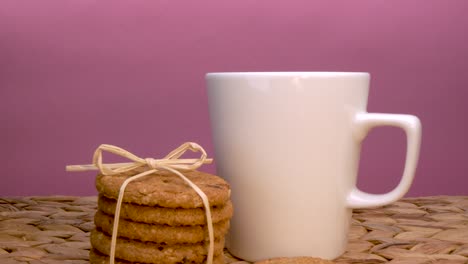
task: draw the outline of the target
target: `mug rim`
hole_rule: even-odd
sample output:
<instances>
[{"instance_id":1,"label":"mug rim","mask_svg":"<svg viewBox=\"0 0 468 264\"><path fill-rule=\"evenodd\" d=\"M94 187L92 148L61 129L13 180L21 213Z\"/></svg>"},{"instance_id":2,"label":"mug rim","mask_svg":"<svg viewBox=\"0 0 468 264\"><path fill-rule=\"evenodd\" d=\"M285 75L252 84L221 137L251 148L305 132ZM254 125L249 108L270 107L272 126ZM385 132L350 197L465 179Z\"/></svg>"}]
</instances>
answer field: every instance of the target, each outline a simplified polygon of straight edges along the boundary
<instances>
[{"instance_id":1,"label":"mug rim","mask_svg":"<svg viewBox=\"0 0 468 264\"><path fill-rule=\"evenodd\" d=\"M262 76L266 77L270 76L282 76L286 77L290 76L315 77L323 77L342 76L340 77L349 76L347 77L354 76L370 76L370 72L355 72L333 71L276 71L270 72L264 71L266 72L210 72L206 73L206 78L213 77L229 77L252 76Z\"/></svg>"}]
</instances>

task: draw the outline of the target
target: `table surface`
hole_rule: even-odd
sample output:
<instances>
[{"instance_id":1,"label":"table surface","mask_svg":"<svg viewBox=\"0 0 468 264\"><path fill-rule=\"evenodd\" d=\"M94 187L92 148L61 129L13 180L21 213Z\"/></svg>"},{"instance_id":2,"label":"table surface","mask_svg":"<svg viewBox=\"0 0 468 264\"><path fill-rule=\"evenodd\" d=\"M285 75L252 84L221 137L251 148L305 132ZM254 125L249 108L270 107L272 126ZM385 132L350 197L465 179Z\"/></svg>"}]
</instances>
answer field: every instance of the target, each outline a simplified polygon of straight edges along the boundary
<instances>
[{"instance_id":1,"label":"table surface","mask_svg":"<svg viewBox=\"0 0 468 264\"><path fill-rule=\"evenodd\" d=\"M405 198L388 206L371 209L362 209L354 210L352 224L349 235L348 251L334 262L339 263L385 263L411 264L430 263L468 263L468 196L437 196L433 197ZM96 197L46 196L42 197L18 197L0 198L0 264L21 263L37 264L74 263L79 264L88 263L90 246L88 233L94 228L93 219L96 208ZM226 263L248 263L234 258L226 250L225 255Z\"/></svg>"}]
</instances>

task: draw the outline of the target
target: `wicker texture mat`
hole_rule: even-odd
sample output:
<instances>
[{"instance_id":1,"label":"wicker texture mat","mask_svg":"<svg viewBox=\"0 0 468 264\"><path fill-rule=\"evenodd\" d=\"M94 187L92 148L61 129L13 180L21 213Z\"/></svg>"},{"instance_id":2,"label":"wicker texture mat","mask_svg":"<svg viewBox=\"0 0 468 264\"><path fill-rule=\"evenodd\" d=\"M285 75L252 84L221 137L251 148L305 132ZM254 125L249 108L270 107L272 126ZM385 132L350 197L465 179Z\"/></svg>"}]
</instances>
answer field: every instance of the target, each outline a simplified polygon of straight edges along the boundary
<instances>
[{"instance_id":1,"label":"wicker texture mat","mask_svg":"<svg viewBox=\"0 0 468 264\"><path fill-rule=\"evenodd\" d=\"M339 263L396 263L400 264L443 263L468 263L468 197L441 196L437 197L407 198L388 206L374 209L355 210L349 240L348 251L335 261ZM93 217L96 207L96 197L83 197L49 196L42 197L0 198L0 264L21 263L39 264L46 263L88 263L89 245L89 232L93 227ZM226 252L226 263L248 263L235 259Z\"/></svg>"}]
</instances>

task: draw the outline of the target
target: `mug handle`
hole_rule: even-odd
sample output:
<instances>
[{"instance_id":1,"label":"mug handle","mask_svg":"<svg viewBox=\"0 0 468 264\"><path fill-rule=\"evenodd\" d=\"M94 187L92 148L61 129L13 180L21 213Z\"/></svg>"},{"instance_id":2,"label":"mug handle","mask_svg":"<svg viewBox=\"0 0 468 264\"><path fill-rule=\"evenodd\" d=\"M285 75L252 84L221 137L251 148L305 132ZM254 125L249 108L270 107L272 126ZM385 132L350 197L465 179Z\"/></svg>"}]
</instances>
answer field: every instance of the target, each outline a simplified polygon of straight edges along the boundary
<instances>
[{"instance_id":1,"label":"mug handle","mask_svg":"<svg viewBox=\"0 0 468 264\"><path fill-rule=\"evenodd\" d=\"M364 112L358 113L355 117L355 126L354 135L357 141L362 142L372 128L379 126L393 126L398 127L404 130L407 138L407 145L406 158L403 175L399 183L396 188L389 192L384 194L372 194L360 191L355 185L347 197L347 206L350 208L365 208L385 205L396 201L405 195L409 188L413 180L418 161L421 138L421 125L420 121L417 117L412 115L394 114L370 113Z\"/></svg>"}]
</instances>

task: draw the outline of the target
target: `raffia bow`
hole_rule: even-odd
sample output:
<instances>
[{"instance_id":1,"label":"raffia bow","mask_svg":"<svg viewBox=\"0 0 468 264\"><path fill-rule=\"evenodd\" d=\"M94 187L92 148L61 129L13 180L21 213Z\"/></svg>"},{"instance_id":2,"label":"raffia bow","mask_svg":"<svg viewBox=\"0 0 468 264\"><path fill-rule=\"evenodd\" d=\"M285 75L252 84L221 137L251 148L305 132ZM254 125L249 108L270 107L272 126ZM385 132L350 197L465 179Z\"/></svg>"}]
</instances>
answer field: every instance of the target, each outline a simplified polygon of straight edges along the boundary
<instances>
[{"instance_id":1,"label":"raffia bow","mask_svg":"<svg viewBox=\"0 0 468 264\"><path fill-rule=\"evenodd\" d=\"M198 144L191 142L186 142L171 152L162 159L145 158L141 158L123 149L116 146L104 144L100 145L93 154L93 164L89 165L74 165L66 166L66 171L76 171L99 170L104 175L117 175L122 173L129 172L142 167L147 167L146 171L130 177L124 181L120 188L114 218L110 252L110 264L114 264L115 258L115 251L120 213L124 193L127 186L130 182L137 179L161 170L165 170L173 173L183 179L189 186L195 190L202 200L204 205L207 222L209 241L209 245L207 259L207 264L212 264L214 252L214 234L209 201L205 193L197 186L180 172L195 170L204 164L212 163L212 159L207 159L207 155L204 149ZM102 155L105 151L131 160L134 162L104 164ZM188 149L194 152L200 152L201 156L197 159L179 159Z\"/></svg>"}]
</instances>

